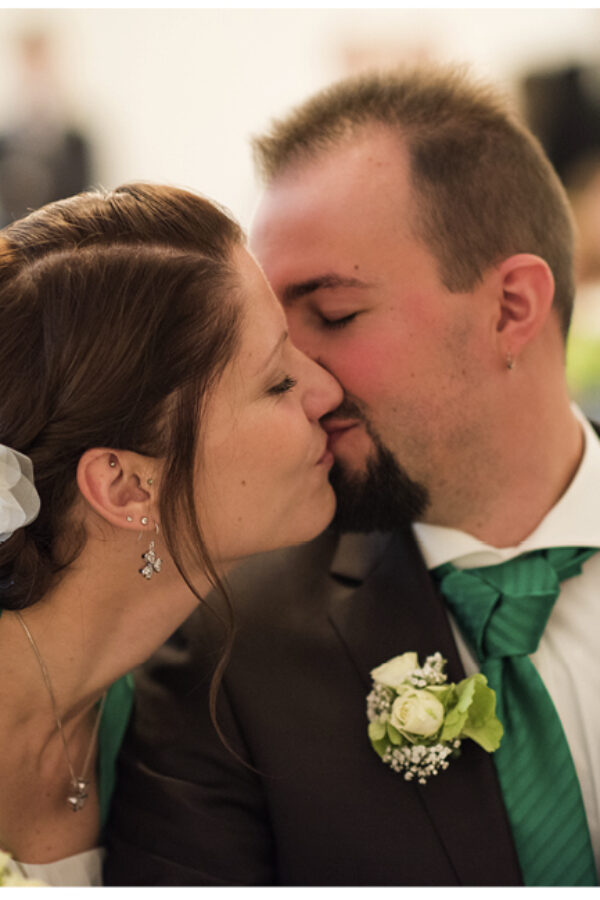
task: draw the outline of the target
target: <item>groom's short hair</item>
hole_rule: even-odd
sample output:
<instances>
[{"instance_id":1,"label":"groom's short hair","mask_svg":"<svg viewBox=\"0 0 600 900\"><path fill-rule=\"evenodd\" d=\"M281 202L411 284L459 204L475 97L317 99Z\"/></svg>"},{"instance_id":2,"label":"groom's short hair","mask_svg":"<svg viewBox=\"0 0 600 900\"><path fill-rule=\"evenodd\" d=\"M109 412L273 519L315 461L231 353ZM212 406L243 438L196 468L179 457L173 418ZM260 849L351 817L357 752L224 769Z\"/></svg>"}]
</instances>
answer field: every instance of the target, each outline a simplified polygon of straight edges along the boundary
<instances>
[{"instance_id":1,"label":"groom's short hair","mask_svg":"<svg viewBox=\"0 0 600 900\"><path fill-rule=\"evenodd\" d=\"M255 159L263 180L269 184L285 170L314 159L331 148L347 143L373 126L383 125L398 133L408 149L416 207L416 232L436 257L444 284L451 292L472 290L487 268L516 253L534 253L547 261L555 278L555 304L564 336L568 332L574 295L572 218L564 189L540 145L500 93L467 77L462 69L442 67L421 67L414 69L363 75L339 82L314 95L283 118L273 122L269 132L252 140Z\"/></svg>"}]
</instances>

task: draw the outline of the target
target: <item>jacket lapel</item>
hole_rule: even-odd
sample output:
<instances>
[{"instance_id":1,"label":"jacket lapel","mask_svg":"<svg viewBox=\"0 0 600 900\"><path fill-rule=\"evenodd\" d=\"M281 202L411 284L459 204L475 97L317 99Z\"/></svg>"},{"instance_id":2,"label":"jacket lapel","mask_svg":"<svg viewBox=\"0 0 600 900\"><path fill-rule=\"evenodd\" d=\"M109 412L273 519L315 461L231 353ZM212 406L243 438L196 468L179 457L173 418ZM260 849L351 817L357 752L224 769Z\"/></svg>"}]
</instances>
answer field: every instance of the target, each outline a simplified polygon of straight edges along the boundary
<instances>
[{"instance_id":1,"label":"jacket lapel","mask_svg":"<svg viewBox=\"0 0 600 900\"><path fill-rule=\"evenodd\" d=\"M411 533L393 536L384 555L359 587L340 587L333 592L330 602L330 621L354 662L364 683L366 696L371 686L370 671L385 660L407 651L416 651L422 663L427 655L439 651L447 661L446 670L450 681L458 681L465 675L441 597L434 586ZM523 883L491 756L470 741L464 741L460 758L452 761L448 770L431 779L427 785L408 784L398 775L398 789L416 791L455 872L459 885L518 885ZM383 765L373 753L373 765Z\"/></svg>"}]
</instances>

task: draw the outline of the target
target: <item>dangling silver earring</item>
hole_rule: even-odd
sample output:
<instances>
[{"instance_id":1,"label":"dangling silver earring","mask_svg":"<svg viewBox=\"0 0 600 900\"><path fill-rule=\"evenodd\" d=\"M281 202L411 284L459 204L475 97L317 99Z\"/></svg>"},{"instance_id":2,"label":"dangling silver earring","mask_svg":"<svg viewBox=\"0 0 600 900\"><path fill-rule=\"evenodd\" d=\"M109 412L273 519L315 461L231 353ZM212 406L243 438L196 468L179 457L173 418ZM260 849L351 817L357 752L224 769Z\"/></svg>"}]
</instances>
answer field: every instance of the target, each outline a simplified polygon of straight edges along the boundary
<instances>
[{"instance_id":1,"label":"dangling silver earring","mask_svg":"<svg viewBox=\"0 0 600 900\"><path fill-rule=\"evenodd\" d=\"M515 365L515 362L513 357L511 353L507 353L506 358L506 368L509 370L513 370Z\"/></svg>"},{"instance_id":2,"label":"dangling silver earring","mask_svg":"<svg viewBox=\"0 0 600 900\"><path fill-rule=\"evenodd\" d=\"M162 561L160 557L157 556L155 548L155 539L150 540L150 541L148 550L142 555L142 559L145 560L145 564L139 571L140 573L145 579L150 580L155 572L160 573L162 565ZM155 523L156 538L158 538L159 530L158 523ZM142 518L147 521L147 517Z\"/></svg>"}]
</instances>

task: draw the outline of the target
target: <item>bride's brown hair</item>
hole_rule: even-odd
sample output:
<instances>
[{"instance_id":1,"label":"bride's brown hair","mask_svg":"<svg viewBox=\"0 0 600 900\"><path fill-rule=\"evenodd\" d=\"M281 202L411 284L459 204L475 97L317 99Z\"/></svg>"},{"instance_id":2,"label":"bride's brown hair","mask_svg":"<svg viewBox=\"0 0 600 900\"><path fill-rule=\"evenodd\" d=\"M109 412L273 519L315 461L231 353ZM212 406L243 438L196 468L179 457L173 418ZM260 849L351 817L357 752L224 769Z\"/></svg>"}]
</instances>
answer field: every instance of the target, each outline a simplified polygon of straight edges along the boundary
<instances>
[{"instance_id":1,"label":"bride's brown hair","mask_svg":"<svg viewBox=\"0 0 600 900\"><path fill-rule=\"evenodd\" d=\"M218 587L220 582L206 550L194 503L194 473L204 400L238 345L240 319L239 286L232 261L233 249L244 241L240 227L222 210L202 197L171 187L130 184L109 192L93 191L48 205L0 231L0 442L31 457L42 508L36 520L0 546L0 607L17 610L37 602L79 553L86 539L83 529L68 531L69 558L57 555L58 539L63 547L67 517L77 496L76 471L81 454L93 447L117 447L166 460L159 498L161 534L177 567L195 594L189 571L198 560Z\"/></svg>"}]
</instances>

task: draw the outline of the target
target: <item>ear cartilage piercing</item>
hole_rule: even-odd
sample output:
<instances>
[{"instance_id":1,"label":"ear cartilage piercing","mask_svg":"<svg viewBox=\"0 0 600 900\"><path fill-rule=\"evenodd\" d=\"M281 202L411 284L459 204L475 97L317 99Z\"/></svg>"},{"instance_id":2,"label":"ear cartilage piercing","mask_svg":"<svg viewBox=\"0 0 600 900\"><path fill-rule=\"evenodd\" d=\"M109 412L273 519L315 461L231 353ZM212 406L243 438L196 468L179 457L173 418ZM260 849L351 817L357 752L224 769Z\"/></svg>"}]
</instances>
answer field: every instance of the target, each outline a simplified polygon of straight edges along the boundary
<instances>
[{"instance_id":1,"label":"ear cartilage piercing","mask_svg":"<svg viewBox=\"0 0 600 900\"><path fill-rule=\"evenodd\" d=\"M112 459L110 460L109 461L109 466L113 468L117 466L116 460Z\"/></svg>"},{"instance_id":2,"label":"ear cartilage piercing","mask_svg":"<svg viewBox=\"0 0 600 900\"><path fill-rule=\"evenodd\" d=\"M153 478L148 478L147 480L147 484L150 486L152 486L153 482Z\"/></svg>"},{"instance_id":3,"label":"ear cartilage piercing","mask_svg":"<svg viewBox=\"0 0 600 900\"><path fill-rule=\"evenodd\" d=\"M150 519L146 516L142 516L140 520L141 524L145 526L146 525L148 524L149 520Z\"/></svg>"},{"instance_id":4,"label":"ear cartilage piercing","mask_svg":"<svg viewBox=\"0 0 600 900\"><path fill-rule=\"evenodd\" d=\"M133 522L133 518L132 516L128 514L126 517L127 522Z\"/></svg>"}]
</instances>

